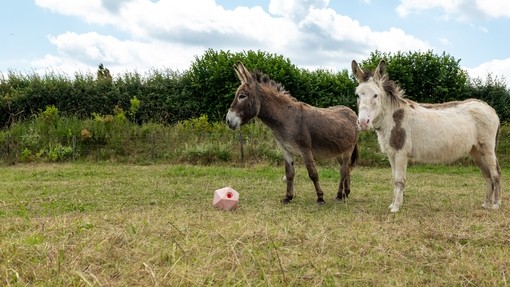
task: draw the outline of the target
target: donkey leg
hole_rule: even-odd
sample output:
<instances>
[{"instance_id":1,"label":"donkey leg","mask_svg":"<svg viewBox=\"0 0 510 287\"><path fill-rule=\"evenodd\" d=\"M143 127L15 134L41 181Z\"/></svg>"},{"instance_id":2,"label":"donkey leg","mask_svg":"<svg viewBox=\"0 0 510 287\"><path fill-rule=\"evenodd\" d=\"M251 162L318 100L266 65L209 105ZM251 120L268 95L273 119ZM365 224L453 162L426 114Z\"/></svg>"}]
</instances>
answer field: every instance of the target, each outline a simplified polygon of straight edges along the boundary
<instances>
[{"instance_id":1,"label":"donkey leg","mask_svg":"<svg viewBox=\"0 0 510 287\"><path fill-rule=\"evenodd\" d=\"M390 163L392 163L392 169L394 188L393 192L394 194L394 198L392 203L389 207L391 212L398 212L403 203L403 195L405 187L406 178L407 162L407 156L402 153L396 153L392 159L390 159Z\"/></svg>"},{"instance_id":2,"label":"donkey leg","mask_svg":"<svg viewBox=\"0 0 510 287\"><path fill-rule=\"evenodd\" d=\"M350 158L344 158L346 157L342 158L338 158L337 160L341 166L340 169L340 179L338 191L336 199L340 201L349 196L350 192L350 165L349 167Z\"/></svg>"},{"instance_id":3,"label":"donkey leg","mask_svg":"<svg viewBox=\"0 0 510 287\"><path fill-rule=\"evenodd\" d=\"M492 181L493 193L494 196L493 201L492 209L498 209L501 205L501 172L500 167L498 162L496 162L497 166L495 174L491 176Z\"/></svg>"},{"instance_id":4,"label":"donkey leg","mask_svg":"<svg viewBox=\"0 0 510 287\"><path fill-rule=\"evenodd\" d=\"M495 157L490 151L488 155L483 155L483 152L478 149L473 148L470 153L475 163L479 167L486 182L486 194L484 204L481 206L484 208L491 208L498 209L500 204L500 170L499 165Z\"/></svg>"},{"instance_id":5,"label":"donkey leg","mask_svg":"<svg viewBox=\"0 0 510 287\"><path fill-rule=\"evenodd\" d=\"M483 208L487 208L487 209L491 208L493 195L493 186L489 170L481 163L482 164L478 165L480 169L482 172L484 179L486 183L486 193L484 202L482 205Z\"/></svg>"},{"instance_id":6,"label":"donkey leg","mask_svg":"<svg viewBox=\"0 0 510 287\"><path fill-rule=\"evenodd\" d=\"M320 205L324 204L325 202L323 198L323 192L320 186L319 180L319 176L313 159L313 156L310 151L307 152L303 152L302 154L304 162L308 172L309 177L312 181L314 185L316 191L317 197L317 203Z\"/></svg>"},{"instance_id":7,"label":"donkey leg","mask_svg":"<svg viewBox=\"0 0 510 287\"><path fill-rule=\"evenodd\" d=\"M489 166L490 179L489 177L490 183L491 195L489 198L489 204L488 208L495 209L499 209L501 202L501 197L500 199L501 191L501 170L495 154L494 152L491 152L481 158L487 163L485 164ZM487 204L487 197L486 202Z\"/></svg>"},{"instance_id":8,"label":"donkey leg","mask_svg":"<svg viewBox=\"0 0 510 287\"><path fill-rule=\"evenodd\" d=\"M292 156L289 152L283 151L284 155L285 165L285 180L287 185L286 194L286 196L280 201L284 204L290 203L292 200L294 196L293 187L293 183L295 175L294 161Z\"/></svg>"},{"instance_id":9,"label":"donkey leg","mask_svg":"<svg viewBox=\"0 0 510 287\"><path fill-rule=\"evenodd\" d=\"M395 176L395 161L394 157L388 155L388 158L390 163L392 175L392 180L394 180ZM393 210L394 203L395 201L393 200L391 204L390 204L388 208L391 210L392 208Z\"/></svg>"}]
</instances>

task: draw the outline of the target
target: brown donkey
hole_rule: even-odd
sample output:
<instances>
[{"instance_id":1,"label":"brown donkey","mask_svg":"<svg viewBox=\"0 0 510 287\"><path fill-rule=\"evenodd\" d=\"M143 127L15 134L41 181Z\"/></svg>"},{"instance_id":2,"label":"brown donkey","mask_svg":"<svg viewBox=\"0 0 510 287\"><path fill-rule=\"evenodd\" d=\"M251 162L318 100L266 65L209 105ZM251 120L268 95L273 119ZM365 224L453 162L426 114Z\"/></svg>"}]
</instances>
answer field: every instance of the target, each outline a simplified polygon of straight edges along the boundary
<instances>
[{"instance_id":1,"label":"brown donkey","mask_svg":"<svg viewBox=\"0 0 510 287\"><path fill-rule=\"evenodd\" d=\"M313 182L316 190L318 204L324 204L323 194L319 182L319 177L314 163L314 159L328 159L335 158L341 166L340 171L341 178L336 199L341 200L349 196L350 190L350 171L358 159L357 138L358 140L357 117L354 111L344 106L338 106L327 108L318 108L299 101L290 95L281 84L276 83L267 76L259 73L252 73L239 61L234 68L241 82L226 117L227 124L232 129L236 129L256 116L271 129L279 146L283 152L285 163L285 176L287 184L286 196L282 199L282 203L288 203L294 198L293 185L295 173L293 155L300 155L303 159L310 178Z\"/></svg>"}]
</instances>

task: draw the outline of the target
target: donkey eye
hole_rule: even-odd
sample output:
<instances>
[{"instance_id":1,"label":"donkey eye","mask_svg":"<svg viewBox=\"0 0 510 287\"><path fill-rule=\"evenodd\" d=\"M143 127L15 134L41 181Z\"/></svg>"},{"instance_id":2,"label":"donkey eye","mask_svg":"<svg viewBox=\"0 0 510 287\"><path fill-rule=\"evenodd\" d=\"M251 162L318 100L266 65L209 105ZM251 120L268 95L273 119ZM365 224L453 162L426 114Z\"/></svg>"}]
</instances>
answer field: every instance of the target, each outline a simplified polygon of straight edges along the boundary
<instances>
[{"instance_id":1,"label":"donkey eye","mask_svg":"<svg viewBox=\"0 0 510 287\"><path fill-rule=\"evenodd\" d=\"M240 93L242 94L239 94L238 98L240 99L238 100L242 100L246 98L248 96L244 93Z\"/></svg>"},{"instance_id":2,"label":"donkey eye","mask_svg":"<svg viewBox=\"0 0 510 287\"><path fill-rule=\"evenodd\" d=\"M378 97L378 94L375 94L373 97L374 99Z\"/></svg>"}]
</instances>

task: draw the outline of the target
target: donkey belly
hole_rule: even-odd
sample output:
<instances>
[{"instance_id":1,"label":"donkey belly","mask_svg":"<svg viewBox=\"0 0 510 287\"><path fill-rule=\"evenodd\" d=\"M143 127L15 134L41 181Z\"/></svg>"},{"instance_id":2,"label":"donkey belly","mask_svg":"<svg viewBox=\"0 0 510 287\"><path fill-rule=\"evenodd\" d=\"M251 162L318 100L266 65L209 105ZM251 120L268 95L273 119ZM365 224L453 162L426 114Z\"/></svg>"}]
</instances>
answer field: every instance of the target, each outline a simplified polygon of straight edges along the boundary
<instances>
[{"instance_id":1,"label":"donkey belly","mask_svg":"<svg viewBox=\"0 0 510 287\"><path fill-rule=\"evenodd\" d=\"M326 160L337 157L346 152L345 150L333 149L315 146L311 149L314 160ZM293 142L285 142L277 140L277 144L281 149L290 154L296 156L301 156L301 149L297 143Z\"/></svg>"},{"instance_id":2,"label":"donkey belly","mask_svg":"<svg viewBox=\"0 0 510 287\"><path fill-rule=\"evenodd\" d=\"M297 143L290 141L285 141L277 138L276 141L281 150L288 153L288 154L296 156L300 156L301 155L299 147L297 144Z\"/></svg>"},{"instance_id":3,"label":"donkey belly","mask_svg":"<svg viewBox=\"0 0 510 287\"><path fill-rule=\"evenodd\" d=\"M339 157L347 152L351 152L356 142L356 135L353 131L353 133L344 132L343 134L338 134L331 138L322 138L318 137L312 140L312 153L315 159L320 160L326 160Z\"/></svg>"},{"instance_id":4,"label":"donkey belly","mask_svg":"<svg viewBox=\"0 0 510 287\"><path fill-rule=\"evenodd\" d=\"M311 152L314 159L321 160L336 158L352 150L357 141L357 117L354 111L344 106L336 106L328 108L316 108L303 112L302 116L294 127L290 126L286 127L283 131L273 130L276 139L280 147L289 154L298 155L305 153Z\"/></svg>"},{"instance_id":5,"label":"donkey belly","mask_svg":"<svg viewBox=\"0 0 510 287\"><path fill-rule=\"evenodd\" d=\"M337 150L336 151L326 150L313 150L313 153L314 159L319 160L326 160L339 157L341 155L346 152L341 152Z\"/></svg>"},{"instance_id":6,"label":"donkey belly","mask_svg":"<svg viewBox=\"0 0 510 287\"><path fill-rule=\"evenodd\" d=\"M476 134L471 130L464 130L460 131L450 131L450 133L437 133L434 136L427 139L413 138L411 151L409 155L409 159L414 162L431 163L448 163L454 161L467 155L476 144Z\"/></svg>"}]
</instances>

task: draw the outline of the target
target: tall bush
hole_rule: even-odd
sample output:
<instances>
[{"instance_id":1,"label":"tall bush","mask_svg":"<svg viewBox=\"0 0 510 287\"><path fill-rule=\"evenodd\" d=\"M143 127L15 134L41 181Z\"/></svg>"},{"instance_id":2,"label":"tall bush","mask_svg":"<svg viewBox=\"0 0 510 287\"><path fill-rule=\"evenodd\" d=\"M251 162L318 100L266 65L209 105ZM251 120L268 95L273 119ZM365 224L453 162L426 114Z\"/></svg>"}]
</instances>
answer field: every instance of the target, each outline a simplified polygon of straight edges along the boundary
<instances>
[{"instance_id":1,"label":"tall bush","mask_svg":"<svg viewBox=\"0 0 510 287\"><path fill-rule=\"evenodd\" d=\"M510 92L502 80L502 79L495 78L490 74L488 74L485 80L478 78L472 79L469 85L468 89L468 93L469 97L473 98L477 98L482 100L486 102L494 108L500 117L500 121L505 122L510 122Z\"/></svg>"},{"instance_id":2,"label":"tall bush","mask_svg":"<svg viewBox=\"0 0 510 287\"><path fill-rule=\"evenodd\" d=\"M234 64L238 61L242 61L247 68L251 70L256 69L269 75L273 79L284 84L287 88L295 86L297 74L299 70L287 59L280 55L269 54L261 51L250 51L237 53L233 53L229 51L215 51L211 49L205 52L201 57L196 57L190 68L184 75L184 80L186 84L185 89L188 97L189 104L197 106L199 114L207 114L211 120L222 120L224 117L229 106L232 101L236 90L240 83L233 69Z\"/></svg>"},{"instance_id":3,"label":"tall bush","mask_svg":"<svg viewBox=\"0 0 510 287\"><path fill-rule=\"evenodd\" d=\"M406 97L419 102L434 103L464 99L468 97L467 91L469 82L467 72L460 67L460 61L449 55L444 52L440 55L435 54L431 51L423 52L400 52L393 54L376 51L370 54L370 58L362 62L362 66L374 70L382 58L387 61L387 72L390 78L398 83L400 87L404 89Z\"/></svg>"},{"instance_id":4,"label":"tall bush","mask_svg":"<svg viewBox=\"0 0 510 287\"><path fill-rule=\"evenodd\" d=\"M349 77L348 71L345 69L337 73L331 71L320 69L312 71L302 69L300 74L297 92L301 100L309 104L320 107L325 107L337 105L344 105L355 109L356 101L354 94L354 90L357 84Z\"/></svg>"}]
</instances>

